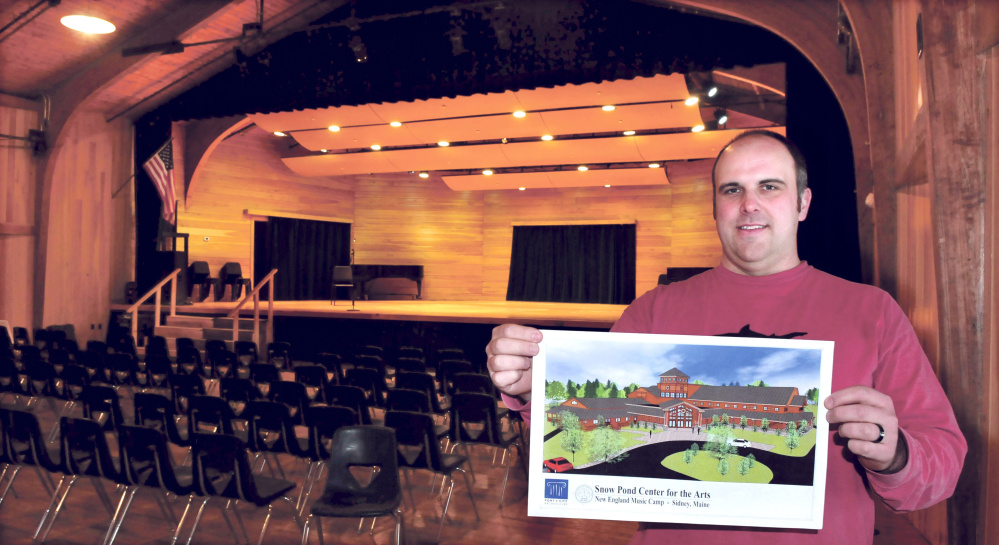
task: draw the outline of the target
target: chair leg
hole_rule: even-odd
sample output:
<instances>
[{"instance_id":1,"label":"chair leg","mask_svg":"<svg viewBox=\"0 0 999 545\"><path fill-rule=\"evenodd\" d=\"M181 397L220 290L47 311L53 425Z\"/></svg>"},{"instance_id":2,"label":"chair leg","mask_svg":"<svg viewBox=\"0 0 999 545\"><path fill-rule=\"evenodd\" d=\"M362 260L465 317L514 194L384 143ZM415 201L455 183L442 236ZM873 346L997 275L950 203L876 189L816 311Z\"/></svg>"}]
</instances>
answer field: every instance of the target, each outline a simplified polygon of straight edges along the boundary
<instances>
[{"instance_id":1,"label":"chair leg","mask_svg":"<svg viewBox=\"0 0 999 545\"><path fill-rule=\"evenodd\" d=\"M172 537L171 544L175 545L177 542L182 529L183 524L189 512L191 506L193 502L194 496L189 494L188 501L182 514L180 520L177 524L174 532Z\"/></svg>"},{"instance_id":2,"label":"chair leg","mask_svg":"<svg viewBox=\"0 0 999 545\"><path fill-rule=\"evenodd\" d=\"M208 501L207 497L202 500L201 505L198 510L194 523L192 527L187 541L187 545L191 545L194 535L202 517L204 509Z\"/></svg>"},{"instance_id":3,"label":"chair leg","mask_svg":"<svg viewBox=\"0 0 999 545\"><path fill-rule=\"evenodd\" d=\"M410 502L413 510L416 511L416 503L413 494L412 490L412 486L409 477L409 471L403 468L400 468L400 472L401 471L406 484L406 486L409 491Z\"/></svg>"},{"instance_id":4,"label":"chair leg","mask_svg":"<svg viewBox=\"0 0 999 545\"><path fill-rule=\"evenodd\" d=\"M233 499L226 503L226 509L230 509L235 517L245 540L245 543L249 544L249 539L244 522L235 505ZM229 521L226 510L223 510L223 517L229 525L231 530L233 531L233 536L239 544L239 541L231 524Z\"/></svg>"},{"instance_id":5,"label":"chair leg","mask_svg":"<svg viewBox=\"0 0 999 545\"><path fill-rule=\"evenodd\" d=\"M42 529L49 518L49 514L53 514L53 521L55 512L53 509L59 498L58 506L61 507L62 503L76 479L77 479L76 475L72 477L69 484L60 496L59 493L68 476L63 476L60 480L52 497L48 506L45 510L33 537L33 541L37 541Z\"/></svg>"},{"instance_id":6,"label":"chair leg","mask_svg":"<svg viewBox=\"0 0 999 545\"><path fill-rule=\"evenodd\" d=\"M442 530L444 522L451 499L453 491L454 486L454 482L453 477L450 481L450 485L448 488L448 494L442 512L436 541L440 543L440 537Z\"/></svg>"},{"instance_id":7,"label":"chair leg","mask_svg":"<svg viewBox=\"0 0 999 545\"><path fill-rule=\"evenodd\" d=\"M499 504L499 508L501 509L503 505L503 501L505 497L505 492L509 476L510 470L510 461L508 460L506 464L506 468L505 475L502 488L501 496Z\"/></svg>"},{"instance_id":8,"label":"chair leg","mask_svg":"<svg viewBox=\"0 0 999 545\"><path fill-rule=\"evenodd\" d=\"M268 505L268 510L262 525L261 532L258 541L258 545L262 545L263 543L264 536L266 532L268 525L272 512L272 505Z\"/></svg>"},{"instance_id":9,"label":"chair leg","mask_svg":"<svg viewBox=\"0 0 999 545\"><path fill-rule=\"evenodd\" d=\"M477 521L481 520L474 500L472 483L469 479L468 474L463 469L459 467L458 470L462 472L466 483L467 490Z\"/></svg>"},{"instance_id":10,"label":"chair leg","mask_svg":"<svg viewBox=\"0 0 999 545\"><path fill-rule=\"evenodd\" d=\"M134 498L135 493L138 491L138 487L127 487L123 492L117 509L106 534L103 545L111 545L116 537L125 516Z\"/></svg>"}]
</instances>

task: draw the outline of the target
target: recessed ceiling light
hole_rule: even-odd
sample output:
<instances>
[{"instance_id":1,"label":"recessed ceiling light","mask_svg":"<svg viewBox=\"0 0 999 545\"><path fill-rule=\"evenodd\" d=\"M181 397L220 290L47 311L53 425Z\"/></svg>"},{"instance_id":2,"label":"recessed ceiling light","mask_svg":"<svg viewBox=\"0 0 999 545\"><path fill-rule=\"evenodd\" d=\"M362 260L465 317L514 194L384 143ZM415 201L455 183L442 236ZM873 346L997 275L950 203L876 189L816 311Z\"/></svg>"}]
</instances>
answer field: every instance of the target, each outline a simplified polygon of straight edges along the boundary
<instances>
[{"instance_id":1,"label":"recessed ceiling light","mask_svg":"<svg viewBox=\"0 0 999 545\"><path fill-rule=\"evenodd\" d=\"M584 165L581 165L577 167L578 172L579 171L584 172L588 170L588 167Z\"/></svg>"},{"instance_id":2,"label":"recessed ceiling light","mask_svg":"<svg viewBox=\"0 0 999 545\"><path fill-rule=\"evenodd\" d=\"M286 136L286 133L279 131L275 131L273 134L276 136L282 137Z\"/></svg>"},{"instance_id":3,"label":"recessed ceiling light","mask_svg":"<svg viewBox=\"0 0 999 545\"><path fill-rule=\"evenodd\" d=\"M402 125L402 123L398 121L393 121L388 124L393 127L401 127Z\"/></svg>"},{"instance_id":4,"label":"recessed ceiling light","mask_svg":"<svg viewBox=\"0 0 999 545\"><path fill-rule=\"evenodd\" d=\"M545 141L549 141L553 140L553 136L551 135L546 135L548 134L541 136L541 140Z\"/></svg>"},{"instance_id":5,"label":"recessed ceiling light","mask_svg":"<svg viewBox=\"0 0 999 545\"><path fill-rule=\"evenodd\" d=\"M696 105L699 101L698 97L694 96L692 96L685 100L684 104L687 106L691 106Z\"/></svg>"},{"instance_id":6,"label":"recessed ceiling light","mask_svg":"<svg viewBox=\"0 0 999 545\"><path fill-rule=\"evenodd\" d=\"M427 172L421 172L417 175L421 178L429 178L429 173Z\"/></svg>"},{"instance_id":7,"label":"recessed ceiling light","mask_svg":"<svg viewBox=\"0 0 999 545\"><path fill-rule=\"evenodd\" d=\"M329 151L326 149L320 149L321 153L326 153Z\"/></svg>"},{"instance_id":8,"label":"recessed ceiling light","mask_svg":"<svg viewBox=\"0 0 999 545\"><path fill-rule=\"evenodd\" d=\"M382 147L378 144L372 144L370 148L375 151L381 150Z\"/></svg>"},{"instance_id":9,"label":"recessed ceiling light","mask_svg":"<svg viewBox=\"0 0 999 545\"><path fill-rule=\"evenodd\" d=\"M650 168L659 168L661 164L657 163L651 163L647 166Z\"/></svg>"},{"instance_id":10,"label":"recessed ceiling light","mask_svg":"<svg viewBox=\"0 0 999 545\"><path fill-rule=\"evenodd\" d=\"M338 132L342 129L339 126L335 125L330 125L328 128L329 131L334 132Z\"/></svg>"},{"instance_id":11,"label":"recessed ceiling light","mask_svg":"<svg viewBox=\"0 0 999 545\"><path fill-rule=\"evenodd\" d=\"M628 130L623 132L623 135L628 136L630 136L635 135L636 131L632 130Z\"/></svg>"},{"instance_id":12,"label":"recessed ceiling light","mask_svg":"<svg viewBox=\"0 0 999 545\"><path fill-rule=\"evenodd\" d=\"M486 176L490 176L494 174L494 171L490 169L486 169L482 171L482 174Z\"/></svg>"},{"instance_id":13,"label":"recessed ceiling light","mask_svg":"<svg viewBox=\"0 0 999 545\"><path fill-rule=\"evenodd\" d=\"M71 15L60 18L60 23L71 29L88 34L106 34L114 32L116 29L115 25L103 19L84 15Z\"/></svg>"},{"instance_id":14,"label":"recessed ceiling light","mask_svg":"<svg viewBox=\"0 0 999 545\"><path fill-rule=\"evenodd\" d=\"M699 124L691 128L691 131L697 133L695 132L699 132L704 131L705 127L703 124Z\"/></svg>"},{"instance_id":15,"label":"recessed ceiling light","mask_svg":"<svg viewBox=\"0 0 999 545\"><path fill-rule=\"evenodd\" d=\"M437 145L441 147L446 147L450 145L451 144L447 141L442 140L442 141L437 142Z\"/></svg>"},{"instance_id":16,"label":"recessed ceiling light","mask_svg":"<svg viewBox=\"0 0 999 545\"><path fill-rule=\"evenodd\" d=\"M526 112L525 112L521 110L517 110L519 111L514 111L512 115L517 118L522 118L526 116Z\"/></svg>"},{"instance_id":17,"label":"recessed ceiling light","mask_svg":"<svg viewBox=\"0 0 999 545\"><path fill-rule=\"evenodd\" d=\"M519 187L518 190L521 191L527 190L526 189L526 187Z\"/></svg>"},{"instance_id":18,"label":"recessed ceiling light","mask_svg":"<svg viewBox=\"0 0 999 545\"><path fill-rule=\"evenodd\" d=\"M609 188L612 186L609 184L605 184L604 186L605 188Z\"/></svg>"},{"instance_id":19,"label":"recessed ceiling light","mask_svg":"<svg viewBox=\"0 0 999 545\"><path fill-rule=\"evenodd\" d=\"M603 105L601 109L608 112L611 111L613 111L617 108L613 105Z\"/></svg>"}]
</instances>

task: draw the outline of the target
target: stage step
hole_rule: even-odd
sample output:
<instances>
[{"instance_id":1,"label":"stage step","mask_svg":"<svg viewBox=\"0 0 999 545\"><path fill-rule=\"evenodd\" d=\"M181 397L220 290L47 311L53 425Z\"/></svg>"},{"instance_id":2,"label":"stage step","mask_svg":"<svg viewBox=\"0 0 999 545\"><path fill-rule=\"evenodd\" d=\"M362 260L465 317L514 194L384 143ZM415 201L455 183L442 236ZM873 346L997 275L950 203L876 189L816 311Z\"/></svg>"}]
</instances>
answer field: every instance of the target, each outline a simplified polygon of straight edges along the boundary
<instances>
[{"instance_id":1,"label":"stage step","mask_svg":"<svg viewBox=\"0 0 999 545\"><path fill-rule=\"evenodd\" d=\"M210 317L206 317L183 315L178 315L174 316L166 316L166 325L170 326L199 328L212 327L214 326L214 319Z\"/></svg>"},{"instance_id":2,"label":"stage step","mask_svg":"<svg viewBox=\"0 0 999 545\"><path fill-rule=\"evenodd\" d=\"M233 335L233 319L221 317L206 317L186 315L167 316L166 324L155 328L154 334L162 336L166 339L171 357L176 357L176 339L182 337L193 339L195 347L202 351L203 358L207 340L224 340L229 350L234 350ZM253 341L253 319L240 318L237 340L244 341ZM261 320L260 325L261 351L267 346L266 332L266 320ZM144 347L138 347L138 353L141 358L144 354Z\"/></svg>"}]
</instances>

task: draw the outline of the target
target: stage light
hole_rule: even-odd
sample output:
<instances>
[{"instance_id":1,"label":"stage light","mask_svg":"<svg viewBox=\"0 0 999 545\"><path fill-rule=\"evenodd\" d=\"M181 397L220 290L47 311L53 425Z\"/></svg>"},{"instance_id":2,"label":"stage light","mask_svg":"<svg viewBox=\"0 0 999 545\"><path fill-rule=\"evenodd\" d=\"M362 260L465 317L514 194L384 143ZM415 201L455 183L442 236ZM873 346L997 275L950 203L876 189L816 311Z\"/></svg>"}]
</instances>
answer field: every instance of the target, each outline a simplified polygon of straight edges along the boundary
<instances>
[{"instance_id":1,"label":"stage light","mask_svg":"<svg viewBox=\"0 0 999 545\"><path fill-rule=\"evenodd\" d=\"M339 126L335 125L330 125L328 128L329 131L334 132L338 132L342 129Z\"/></svg>"},{"instance_id":2,"label":"stage light","mask_svg":"<svg viewBox=\"0 0 999 545\"><path fill-rule=\"evenodd\" d=\"M447 147L451 144L447 141L443 140L438 142L437 141L437 145L441 147Z\"/></svg>"},{"instance_id":3,"label":"stage light","mask_svg":"<svg viewBox=\"0 0 999 545\"><path fill-rule=\"evenodd\" d=\"M696 105L699 101L698 97L696 96L692 96L685 100L684 104L687 106L692 106Z\"/></svg>"},{"instance_id":4,"label":"stage light","mask_svg":"<svg viewBox=\"0 0 999 545\"><path fill-rule=\"evenodd\" d=\"M486 169L482 171L482 174L486 176L490 176L494 174L494 171L490 169Z\"/></svg>"},{"instance_id":5,"label":"stage light","mask_svg":"<svg viewBox=\"0 0 999 545\"><path fill-rule=\"evenodd\" d=\"M553 136L551 135L543 135L541 138L541 140L545 141L549 141L553 140Z\"/></svg>"},{"instance_id":6,"label":"stage light","mask_svg":"<svg viewBox=\"0 0 999 545\"><path fill-rule=\"evenodd\" d=\"M617 108L613 105L605 105L600 109L607 112L613 111Z\"/></svg>"},{"instance_id":7,"label":"stage light","mask_svg":"<svg viewBox=\"0 0 999 545\"><path fill-rule=\"evenodd\" d=\"M695 133L703 131L706 127L702 124L699 124L691 128L691 132L695 132Z\"/></svg>"},{"instance_id":8,"label":"stage light","mask_svg":"<svg viewBox=\"0 0 999 545\"><path fill-rule=\"evenodd\" d=\"M368 59L366 47L359 35L354 35L349 42L348 45L353 52L358 63L365 63Z\"/></svg>"},{"instance_id":9,"label":"stage light","mask_svg":"<svg viewBox=\"0 0 999 545\"><path fill-rule=\"evenodd\" d=\"M381 150L383 148L378 144L374 144L370 146L371 149L375 151Z\"/></svg>"},{"instance_id":10,"label":"stage light","mask_svg":"<svg viewBox=\"0 0 999 545\"><path fill-rule=\"evenodd\" d=\"M654 168L653 169L661 167L659 163L651 163L647 166L650 168Z\"/></svg>"},{"instance_id":11,"label":"stage light","mask_svg":"<svg viewBox=\"0 0 999 545\"><path fill-rule=\"evenodd\" d=\"M584 165L581 165L577 167L577 170L581 172L584 172L588 170L588 167Z\"/></svg>"},{"instance_id":12,"label":"stage light","mask_svg":"<svg viewBox=\"0 0 999 545\"><path fill-rule=\"evenodd\" d=\"M522 118L526 116L526 112L525 112L521 110L517 110L519 111L514 111L512 115L517 118Z\"/></svg>"},{"instance_id":13,"label":"stage light","mask_svg":"<svg viewBox=\"0 0 999 545\"><path fill-rule=\"evenodd\" d=\"M390 126L395 127L401 127L402 125L402 123L398 121L393 121L389 123Z\"/></svg>"},{"instance_id":14,"label":"stage light","mask_svg":"<svg viewBox=\"0 0 999 545\"><path fill-rule=\"evenodd\" d=\"M636 131L632 130L628 130L623 132L623 135L628 136L632 136L636 134Z\"/></svg>"},{"instance_id":15,"label":"stage light","mask_svg":"<svg viewBox=\"0 0 999 545\"><path fill-rule=\"evenodd\" d=\"M421 178L429 178L429 173L427 172L421 172L417 175Z\"/></svg>"}]
</instances>

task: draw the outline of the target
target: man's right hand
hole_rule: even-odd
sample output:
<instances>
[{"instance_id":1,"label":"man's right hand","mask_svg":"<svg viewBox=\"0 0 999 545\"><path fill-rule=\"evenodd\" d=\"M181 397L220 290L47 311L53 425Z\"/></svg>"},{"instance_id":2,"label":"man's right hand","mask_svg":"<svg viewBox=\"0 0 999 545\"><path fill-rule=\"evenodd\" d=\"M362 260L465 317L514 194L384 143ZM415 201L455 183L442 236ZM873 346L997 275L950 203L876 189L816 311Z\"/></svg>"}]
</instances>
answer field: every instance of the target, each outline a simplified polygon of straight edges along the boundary
<instances>
[{"instance_id":1,"label":"man's right hand","mask_svg":"<svg viewBox=\"0 0 999 545\"><path fill-rule=\"evenodd\" d=\"M532 358L539 353L539 344L543 336L538 329L514 324L504 324L494 328L491 341L485 349L488 357L487 364L491 379L500 391L510 396L518 397L527 403L531 398Z\"/></svg>"}]
</instances>

